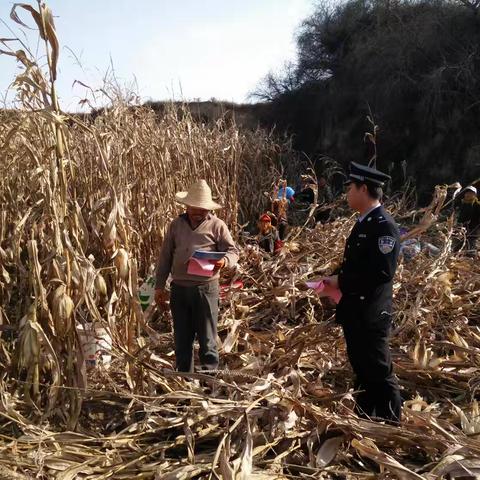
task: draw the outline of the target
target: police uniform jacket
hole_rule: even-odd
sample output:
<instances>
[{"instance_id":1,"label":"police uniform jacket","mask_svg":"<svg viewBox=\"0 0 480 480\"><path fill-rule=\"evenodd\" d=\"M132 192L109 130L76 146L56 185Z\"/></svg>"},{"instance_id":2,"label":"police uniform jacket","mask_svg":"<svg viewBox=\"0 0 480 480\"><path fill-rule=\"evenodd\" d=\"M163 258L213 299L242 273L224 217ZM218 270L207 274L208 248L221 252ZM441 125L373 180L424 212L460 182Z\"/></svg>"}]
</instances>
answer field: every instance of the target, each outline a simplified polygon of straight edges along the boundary
<instances>
[{"instance_id":1,"label":"police uniform jacket","mask_svg":"<svg viewBox=\"0 0 480 480\"><path fill-rule=\"evenodd\" d=\"M356 222L346 243L343 262L338 274L339 287L342 293L342 298L337 306L336 318L339 323L354 322L360 322L368 326L374 326L383 322L386 318L390 319L392 308L392 288L400 247L399 231L392 217L385 211L383 207L379 206L372 211L361 221Z\"/></svg>"}]
</instances>

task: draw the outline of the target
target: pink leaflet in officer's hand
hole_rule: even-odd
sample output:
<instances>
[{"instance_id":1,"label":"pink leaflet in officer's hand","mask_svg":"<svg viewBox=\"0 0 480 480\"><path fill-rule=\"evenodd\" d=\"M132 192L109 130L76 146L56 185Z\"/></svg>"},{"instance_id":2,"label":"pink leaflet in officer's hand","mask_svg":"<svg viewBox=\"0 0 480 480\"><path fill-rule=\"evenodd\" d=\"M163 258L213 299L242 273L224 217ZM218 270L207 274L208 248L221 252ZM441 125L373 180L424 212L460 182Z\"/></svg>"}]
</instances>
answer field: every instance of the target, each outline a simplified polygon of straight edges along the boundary
<instances>
[{"instance_id":1,"label":"pink leaflet in officer's hand","mask_svg":"<svg viewBox=\"0 0 480 480\"><path fill-rule=\"evenodd\" d=\"M324 289L325 285L325 283L321 280L317 281L307 281L306 284L308 288L313 289L319 292L320 292Z\"/></svg>"},{"instance_id":2,"label":"pink leaflet in officer's hand","mask_svg":"<svg viewBox=\"0 0 480 480\"><path fill-rule=\"evenodd\" d=\"M332 286L328 284L324 284L323 293L328 296L337 304L339 303L342 297L342 293L340 289L332 287Z\"/></svg>"},{"instance_id":3,"label":"pink leaflet in officer's hand","mask_svg":"<svg viewBox=\"0 0 480 480\"><path fill-rule=\"evenodd\" d=\"M322 280L317 281L307 281L306 283L307 287L313 289L318 293L320 297L329 296L337 305L342 297L342 292L337 288L335 288L330 285Z\"/></svg>"}]
</instances>

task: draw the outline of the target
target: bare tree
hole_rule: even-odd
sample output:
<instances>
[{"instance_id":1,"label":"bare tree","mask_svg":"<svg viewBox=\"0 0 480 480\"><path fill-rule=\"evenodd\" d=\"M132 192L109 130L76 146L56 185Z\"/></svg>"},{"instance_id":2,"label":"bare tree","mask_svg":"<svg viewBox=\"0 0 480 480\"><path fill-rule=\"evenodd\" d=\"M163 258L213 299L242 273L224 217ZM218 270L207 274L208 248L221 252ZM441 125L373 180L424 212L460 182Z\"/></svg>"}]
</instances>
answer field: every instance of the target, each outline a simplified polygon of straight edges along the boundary
<instances>
[{"instance_id":1,"label":"bare tree","mask_svg":"<svg viewBox=\"0 0 480 480\"><path fill-rule=\"evenodd\" d=\"M271 101L283 94L294 91L300 86L302 82L298 74L298 69L296 65L288 61L284 66L282 71L278 73L271 72L267 74L256 89L250 95L251 98L266 101Z\"/></svg>"}]
</instances>

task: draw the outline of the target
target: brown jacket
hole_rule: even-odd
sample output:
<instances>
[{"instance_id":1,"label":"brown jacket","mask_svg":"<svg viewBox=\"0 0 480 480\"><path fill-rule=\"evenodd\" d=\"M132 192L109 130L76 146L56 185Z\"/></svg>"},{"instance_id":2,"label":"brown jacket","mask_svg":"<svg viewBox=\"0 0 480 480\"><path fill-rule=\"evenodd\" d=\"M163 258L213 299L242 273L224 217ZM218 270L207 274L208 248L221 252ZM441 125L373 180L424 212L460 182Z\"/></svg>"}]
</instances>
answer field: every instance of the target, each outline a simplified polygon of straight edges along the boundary
<instances>
[{"instance_id":1,"label":"brown jacket","mask_svg":"<svg viewBox=\"0 0 480 480\"><path fill-rule=\"evenodd\" d=\"M186 213L173 220L169 226L161 249L156 272L156 289L164 289L168 277L171 272L173 282L179 285L188 286L199 285L219 279L218 271L213 277L204 277L191 275L187 273L188 262L193 253L197 250L227 252L225 259L226 267L232 267L238 262L238 250L226 225L222 220L211 214L195 229L192 228Z\"/></svg>"}]
</instances>

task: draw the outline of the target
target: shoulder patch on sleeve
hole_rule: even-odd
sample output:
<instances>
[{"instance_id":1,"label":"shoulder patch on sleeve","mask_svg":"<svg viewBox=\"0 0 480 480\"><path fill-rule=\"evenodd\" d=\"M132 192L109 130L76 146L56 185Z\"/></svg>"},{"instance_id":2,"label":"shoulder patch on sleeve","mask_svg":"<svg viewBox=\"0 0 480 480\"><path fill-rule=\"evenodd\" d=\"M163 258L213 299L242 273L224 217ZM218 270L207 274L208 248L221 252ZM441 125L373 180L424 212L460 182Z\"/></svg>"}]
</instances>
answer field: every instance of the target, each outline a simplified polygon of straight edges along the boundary
<instances>
[{"instance_id":1,"label":"shoulder patch on sleeve","mask_svg":"<svg viewBox=\"0 0 480 480\"><path fill-rule=\"evenodd\" d=\"M380 236L378 240L378 247L382 254L387 254L393 251L393 250L395 246L396 240L394 237L390 236Z\"/></svg>"}]
</instances>

